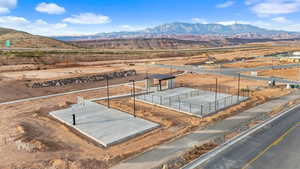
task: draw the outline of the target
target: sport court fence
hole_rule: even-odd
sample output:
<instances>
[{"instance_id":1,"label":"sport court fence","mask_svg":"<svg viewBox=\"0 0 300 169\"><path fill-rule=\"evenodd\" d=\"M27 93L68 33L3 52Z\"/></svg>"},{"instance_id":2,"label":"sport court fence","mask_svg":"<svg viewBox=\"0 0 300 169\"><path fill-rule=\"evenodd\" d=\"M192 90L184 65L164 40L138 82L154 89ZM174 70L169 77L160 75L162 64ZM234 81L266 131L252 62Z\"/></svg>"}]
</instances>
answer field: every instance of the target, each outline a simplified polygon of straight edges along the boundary
<instances>
[{"instance_id":1,"label":"sport court fence","mask_svg":"<svg viewBox=\"0 0 300 169\"><path fill-rule=\"evenodd\" d=\"M209 114L214 113L220 110L239 103L248 99L250 91L241 90L239 96L237 95L228 95L230 93L234 91L233 88L231 91L227 88L223 90L228 92L228 94L224 97L211 102L201 103L197 104L189 102L188 99L198 97L196 96L214 95L215 92L207 90L196 90L192 91L182 94L169 97L165 97L161 95L155 95L155 93L150 93L142 95L137 96L137 99L141 100L148 103L158 105L169 108L179 111L203 117ZM223 94L219 91L224 91L219 89L217 94ZM237 92L236 89L235 92Z\"/></svg>"},{"instance_id":2,"label":"sport court fence","mask_svg":"<svg viewBox=\"0 0 300 169\"><path fill-rule=\"evenodd\" d=\"M246 97L250 97L251 93L252 92L248 89L238 89L227 86L222 86L220 85L216 87L214 84L210 85L200 85L182 84L177 84L176 87L187 87L191 88L198 89L206 91L215 92L222 93L226 94L235 95Z\"/></svg>"}]
</instances>

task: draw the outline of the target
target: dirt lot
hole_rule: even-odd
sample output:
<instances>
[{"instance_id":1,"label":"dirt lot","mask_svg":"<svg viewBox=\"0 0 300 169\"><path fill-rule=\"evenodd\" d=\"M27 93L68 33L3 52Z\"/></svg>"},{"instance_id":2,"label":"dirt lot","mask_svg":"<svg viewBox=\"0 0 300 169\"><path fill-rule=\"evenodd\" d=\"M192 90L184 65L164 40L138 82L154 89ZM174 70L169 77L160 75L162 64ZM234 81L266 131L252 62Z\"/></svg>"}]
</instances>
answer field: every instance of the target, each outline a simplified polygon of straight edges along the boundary
<instances>
[{"instance_id":1,"label":"dirt lot","mask_svg":"<svg viewBox=\"0 0 300 169\"><path fill-rule=\"evenodd\" d=\"M290 68L286 69L279 69L269 70L259 71L258 74L260 76L265 76L269 77L271 76L278 77L291 80L298 81L300 80L300 68Z\"/></svg>"},{"instance_id":2,"label":"dirt lot","mask_svg":"<svg viewBox=\"0 0 300 169\"><path fill-rule=\"evenodd\" d=\"M274 66L284 64L280 62L279 59L268 57L266 58L258 58L250 60L235 62L233 63L223 64L222 67L229 68L250 68L262 66Z\"/></svg>"},{"instance_id":3,"label":"dirt lot","mask_svg":"<svg viewBox=\"0 0 300 169\"><path fill-rule=\"evenodd\" d=\"M200 74L189 74L191 73L180 76L177 78L176 79L176 83L180 85L181 84L187 84L193 86L213 87L214 87L216 82L216 77L218 80L218 86L221 87L228 87L237 89L238 87L238 79L233 77L226 76L220 75ZM251 80L241 79L240 82L240 88L247 88L251 89L256 88L263 87L267 85L267 83L262 81Z\"/></svg>"},{"instance_id":4,"label":"dirt lot","mask_svg":"<svg viewBox=\"0 0 300 169\"><path fill-rule=\"evenodd\" d=\"M68 168L73 169L92 168L106 168L117 163L122 160L162 143L179 137L191 131L196 127L204 126L219 120L223 119L248 108L264 102L273 97L286 94L290 91L277 88L261 90L253 93L251 99L247 101L208 117L202 119L177 112L143 103L137 102L137 116L159 123L161 127L152 131L114 146L107 148L96 146L92 141L72 130L48 116L48 112L68 106L69 103L75 102L76 96L81 96L87 99L106 96L106 90L99 90L44 99L16 104L4 105L0 106L0 119L2 119L0 125L0 157L0 168L28 168L32 169L39 168L55 168L63 169ZM236 79L228 77L205 75L186 74L178 78L178 82L203 84L208 85L214 83L214 78L218 77L223 84L234 87L236 84L231 82ZM132 100L124 98L111 101L112 106L125 112L132 114ZM130 93L131 87L126 86L110 89L112 95ZM261 82L249 81L242 81L240 86L244 87L256 85L261 86Z\"/></svg>"},{"instance_id":5,"label":"dirt lot","mask_svg":"<svg viewBox=\"0 0 300 169\"><path fill-rule=\"evenodd\" d=\"M110 85L123 83L127 83L130 79L139 80L144 80L147 74L162 73L170 73L170 69L160 68L143 65L130 66L122 64L123 65L103 66L91 66L68 68L62 68L43 70L18 71L8 72L4 72L0 73L0 102L9 101L19 99L32 97L52 94L65 92L84 89L106 86L106 81L101 81L92 83L80 84L74 84L66 86L58 87L53 87L32 89L32 88L26 86L26 84L35 81L45 81L53 79L67 78L71 76L73 77L91 74L122 70L129 69L135 69L137 72L137 76L134 76L123 78L114 79L110 81Z\"/></svg>"},{"instance_id":6,"label":"dirt lot","mask_svg":"<svg viewBox=\"0 0 300 169\"><path fill-rule=\"evenodd\" d=\"M0 168L49 169L92 169L107 168L127 158L142 152L162 143L179 137L191 131L197 127L203 127L214 122L231 116L244 110L279 96L288 94L292 91L279 88L264 88L267 84L261 81L247 80L241 79L241 88L259 89L251 93L251 99L222 111L216 114L201 119L174 111L139 102L137 102L137 116L161 124L161 127L142 135L111 147L107 148L100 147L91 140L81 135L52 118L47 114L51 111L63 108L68 106L76 101L76 96L80 96L86 99L106 96L106 91L105 89L66 95L15 104L3 105L0 106L0 158ZM167 58L123 61L121 60L90 62L78 62L75 66L69 67L52 67L49 69L40 71L36 65L10 66L0 68L0 102L36 96L65 92L75 90L105 86L107 82L100 82L53 88L33 89L26 87L26 83L30 81L63 78L120 70L121 69L134 69L138 71L138 76L117 79L110 81L110 85L128 82L130 79L143 80L147 74L162 73L170 73L171 69L158 68L145 65L152 62L178 65L182 65L197 62L202 62L207 60L208 55L200 55L191 57L177 57L174 59ZM216 77L220 86L237 88L237 79L230 77L218 75L196 74L185 74L177 78L177 84L192 85L214 86ZM220 59L231 59L237 57L245 57L263 54L269 54L271 49L258 51L236 51L231 53L221 54L215 54L211 56ZM112 107L123 111L132 114L132 100L128 98L116 99L111 101ZM122 94L131 92L131 86L122 85L122 86L110 89L110 95ZM144 82L138 82L137 86L142 87ZM261 63L258 59L253 65L258 65ZM270 64L267 60L262 62L265 63ZM281 47L278 51L283 50ZM250 61L248 65L252 65Z\"/></svg>"}]
</instances>

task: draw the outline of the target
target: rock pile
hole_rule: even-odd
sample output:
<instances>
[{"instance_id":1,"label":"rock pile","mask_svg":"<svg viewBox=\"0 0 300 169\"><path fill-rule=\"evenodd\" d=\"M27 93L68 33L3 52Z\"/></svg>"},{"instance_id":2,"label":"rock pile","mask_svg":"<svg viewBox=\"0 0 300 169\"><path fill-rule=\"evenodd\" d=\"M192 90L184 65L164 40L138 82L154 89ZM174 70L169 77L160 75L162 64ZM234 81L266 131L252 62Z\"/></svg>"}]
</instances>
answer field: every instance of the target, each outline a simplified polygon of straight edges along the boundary
<instances>
[{"instance_id":1,"label":"rock pile","mask_svg":"<svg viewBox=\"0 0 300 169\"><path fill-rule=\"evenodd\" d=\"M48 81L42 82L36 82L31 85L29 85L33 88L37 88L54 87L58 87L73 84L77 84L95 82L105 80L107 76L110 79L120 78L125 77L132 76L136 75L136 70L125 70L127 71L113 72L107 74L103 74L87 76L78 77L70 78L55 80Z\"/></svg>"}]
</instances>

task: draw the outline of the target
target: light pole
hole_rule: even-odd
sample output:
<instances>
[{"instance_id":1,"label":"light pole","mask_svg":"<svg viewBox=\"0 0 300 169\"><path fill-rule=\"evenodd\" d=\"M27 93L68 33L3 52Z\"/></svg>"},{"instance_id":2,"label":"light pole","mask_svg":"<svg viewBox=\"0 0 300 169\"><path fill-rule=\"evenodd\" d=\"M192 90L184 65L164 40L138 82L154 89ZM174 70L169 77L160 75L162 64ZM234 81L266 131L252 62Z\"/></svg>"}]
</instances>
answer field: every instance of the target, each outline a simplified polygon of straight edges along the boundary
<instances>
[{"instance_id":1,"label":"light pole","mask_svg":"<svg viewBox=\"0 0 300 169\"><path fill-rule=\"evenodd\" d=\"M110 104L109 91L109 77L107 74L106 78L107 92L107 107L110 108Z\"/></svg>"},{"instance_id":2,"label":"light pole","mask_svg":"<svg viewBox=\"0 0 300 169\"><path fill-rule=\"evenodd\" d=\"M217 110L217 99L218 85L218 78L216 78L216 84L215 88L216 86L215 91L215 110Z\"/></svg>"},{"instance_id":3,"label":"light pole","mask_svg":"<svg viewBox=\"0 0 300 169\"><path fill-rule=\"evenodd\" d=\"M130 80L131 83L132 81L133 89L133 114L135 118L136 116L136 112L135 99L135 80Z\"/></svg>"},{"instance_id":4,"label":"light pole","mask_svg":"<svg viewBox=\"0 0 300 169\"><path fill-rule=\"evenodd\" d=\"M238 75L238 94L237 101L239 101L240 91L240 72Z\"/></svg>"}]
</instances>

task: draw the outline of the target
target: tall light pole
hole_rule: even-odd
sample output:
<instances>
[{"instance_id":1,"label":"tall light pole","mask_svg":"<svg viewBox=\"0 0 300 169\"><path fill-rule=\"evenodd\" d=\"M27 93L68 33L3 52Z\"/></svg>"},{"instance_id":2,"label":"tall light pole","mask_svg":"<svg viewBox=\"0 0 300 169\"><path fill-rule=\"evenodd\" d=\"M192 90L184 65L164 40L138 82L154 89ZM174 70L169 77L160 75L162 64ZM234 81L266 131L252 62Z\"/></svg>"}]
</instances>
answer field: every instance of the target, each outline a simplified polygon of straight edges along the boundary
<instances>
[{"instance_id":1,"label":"tall light pole","mask_svg":"<svg viewBox=\"0 0 300 169\"><path fill-rule=\"evenodd\" d=\"M237 99L239 102L240 90L240 72L238 75L238 95Z\"/></svg>"},{"instance_id":2,"label":"tall light pole","mask_svg":"<svg viewBox=\"0 0 300 169\"><path fill-rule=\"evenodd\" d=\"M110 104L109 91L109 77L107 74L106 78L107 92L107 107L110 108Z\"/></svg>"},{"instance_id":3,"label":"tall light pole","mask_svg":"<svg viewBox=\"0 0 300 169\"><path fill-rule=\"evenodd\" d=\"M216 78L216 84L215 88L216 86L215 91L215 110L217 110L217 99L218 85L218 78Z\"/></svg>"},{"instance_id":4,"label":"tall light pole","mask_svg":"<svg viewBox=\"0 0 300 169\"><path fill-rule=\"evenodd\" d=\"M133 89L133 114L135 118L136 116L136 112L135 99L135 80L130 80L131 83L132 81Z\"/></svg>"}]
</instances>

